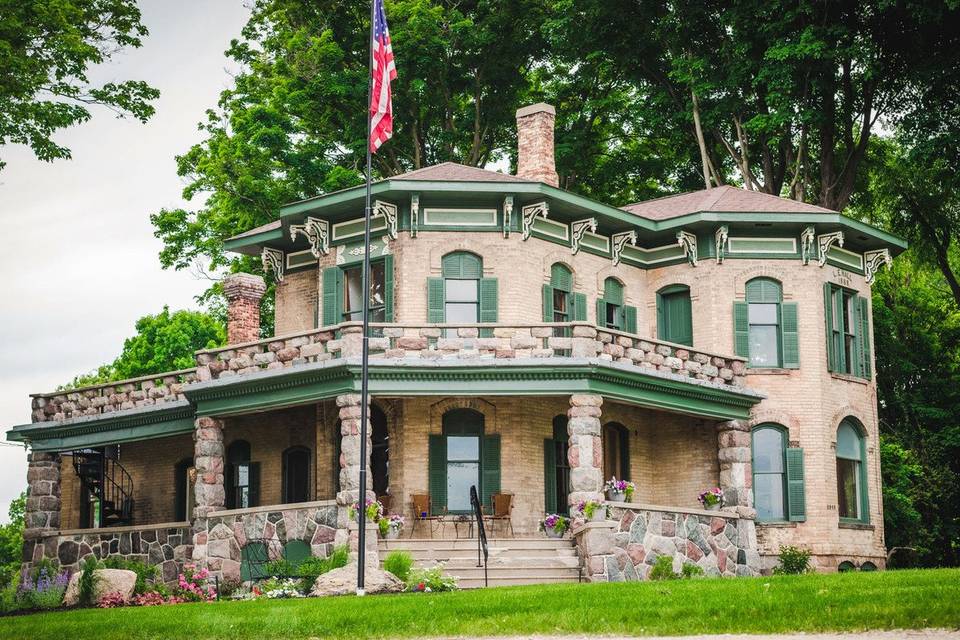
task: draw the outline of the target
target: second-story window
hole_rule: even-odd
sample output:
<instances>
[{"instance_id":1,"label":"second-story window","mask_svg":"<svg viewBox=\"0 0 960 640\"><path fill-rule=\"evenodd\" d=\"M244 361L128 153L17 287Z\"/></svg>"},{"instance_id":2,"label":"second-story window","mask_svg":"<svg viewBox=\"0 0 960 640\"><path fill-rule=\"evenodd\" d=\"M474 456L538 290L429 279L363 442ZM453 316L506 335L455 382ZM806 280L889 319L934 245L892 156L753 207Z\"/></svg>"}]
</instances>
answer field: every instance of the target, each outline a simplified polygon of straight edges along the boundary
<instances>
[{"instance_id":1,"label":"second-story window","mask_svg":"<svg viewBox=\"0 0 960 640\"><path fill-rule=\"evenodd\" d=\"M636 307L625 305L624 300L624 285L616 279L611 277L604 281L604 296L597 299L597 326L636 334L637 328L637 316Z\"/></svg>"},{"instance_id":2,"label":"second-story window","mask_svg":"<svg viewBox=\"0 0 960 640\"><path fill-rule=\"evenodd\" d=\"M362 262L356 261L345 265L325 268L322 273L322 278L318 326L331 326L342 322L362 320ZM393 322L393 288L393 255L386 255L371 262L369 283L370 297L370 322Z\"/></svg>"},{"instance_id":3,"label":"second-story window","mask_svg":"<svg viewBox=\"0 0 960 640\"><path fill-rule=\"evenodd\" d=\"M749 366L757 368L799 368L798 313L797 304L783 302L781 285L778 281L767 278L756 278L745 283L746 302L734 302L734 318L735 350L737 355L747 357Z\"/></svg>"},{"instance_id":4,"label":"second-story window","mask_svg":"<svg viewBox=\"0 0 960 640\"><path fill-rule=\"evenodd\" d=\"M551 322L564 323L574 321L586 321L586 298L585 294L573 292L573 273L569 268L560 263L554 263L551 268L550 284L543 285L543 322ZM569 335L568 328L557 327L553 333L558 336Z\"/></svg>"},{"instance_id":5,"label":"second-story window","mask_svg":"<svg viewBox=\"0 0 960 640\"><path fill-rule=\"evenodd\" d=\"M826 283L824 291L828 363L831 372L856 376L867 379L871 378L871 354L869 335L869 304L866 298L858 296L852 291L831 283Z\"/></svg>"},{"instance_id":6,"label":"second-story window","mask_svg":"<svg viewBox=\"0 0 960 640\"><path fill-rule=\"evenodd\" d=\"M343 308L342 317L343 321L362 321L362 265L357 265L343 270ZM370 293L369 302L370 322L385 322L385 276L384 261L378 261L370 264L370 272L369 289Z\"/></svg>"},{"instance_id":7,"label":"second-story window","mask_svg":"<svg viewBox=\"0 0 960 640\"><path fill-rule=\"evenodd\" d=\"M427 290L428 323L450 323L465 324L497 322L498 290L496 278L483 278L483 267L481 257L467 252L454 252L443 257L441 261L442 278L429 278ZM488 330L484 330L484 334L493 334ZM455 335L456 331L451 329L450 334Z\"/></svg>"},{"instance_id":8,"label":"second-story window","mask_svg":"<svg viewBox=\"0 0 960 640\"><path fill-rule=\"evenodd\" d=\"M660 290L657 294L657 327L659 339L679 344L692 346L693 342L692 323L692 310L689 286L681 285L671 285Z\"/></svg>"}]
</instances>

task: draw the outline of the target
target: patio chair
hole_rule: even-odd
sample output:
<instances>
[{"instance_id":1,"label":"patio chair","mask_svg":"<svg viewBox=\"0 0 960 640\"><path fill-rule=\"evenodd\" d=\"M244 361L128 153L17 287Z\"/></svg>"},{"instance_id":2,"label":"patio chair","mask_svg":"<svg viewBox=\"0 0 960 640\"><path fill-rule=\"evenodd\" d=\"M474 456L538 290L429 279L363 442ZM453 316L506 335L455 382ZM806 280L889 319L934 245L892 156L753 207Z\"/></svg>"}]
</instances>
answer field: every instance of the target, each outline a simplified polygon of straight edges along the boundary
<instances>
[{"instance_id":1,"label":"patio chair","mask_svg":"<svg viewBox=\"0 0 960 640\"><path fill-rule=\"evenodd\" d=\"M411 528L410 538L413 538L418 524L422 522L426 524L430 533L430 537L433 538L433 522L439 518L431 514L431 500L429 495L425 494L413 494L411 498L413 506L413 525Z\"/></svg>"},{"instance_id":2,"label":"patio chair","mask_svg":"<svg viewBox=\"0 0 960 640\"><path fill-rule=\"evenodd\" d=\"M389 516L391 512L392 506L392 495L388 494L384 494L377 497L377 501L382 505L384 515Z\"/></svg>"},{"instance_id":3,"label":"patio chair","mask_svg":"<svg viewBox=\"0 0 960 640\"><path fill-rule=\"evenodd\" d=\"M511 537L516 537L512 525L513 494L493 494L492 498L493 514L487 518L491 521L491 532L495 534L496 522L505 522L510 531Z\"/></svg>"}]
</instances>

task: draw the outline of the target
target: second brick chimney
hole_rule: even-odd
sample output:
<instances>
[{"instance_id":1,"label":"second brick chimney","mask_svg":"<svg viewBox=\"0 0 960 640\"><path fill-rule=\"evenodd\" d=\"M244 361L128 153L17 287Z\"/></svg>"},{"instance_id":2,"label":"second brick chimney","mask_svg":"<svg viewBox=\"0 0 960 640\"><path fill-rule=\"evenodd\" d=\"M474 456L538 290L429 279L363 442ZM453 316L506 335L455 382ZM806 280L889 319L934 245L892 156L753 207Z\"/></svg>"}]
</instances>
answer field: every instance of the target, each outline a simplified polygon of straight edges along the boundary
<instances>
[{"instance_id":1,"label":"second brick chimney","mask_svg":"<svg viewBox=\"0 0 960 640\"><path fill-rule=\"evenodd\" d=\"M227 319L227 338L228 344L246 343L260 340L260 302L266 290L266 285L264 280L261 276L244 273L234 273L226 276L223 281L223 289L228 302Z\"/></svg>"},{"instance_id":2,"label":"second brick chimney","mask_svg":"<svg viewBox=\"0 0 960 640\"><path fill-rule=\"evenodd\" d=\"M517 177L544 182L553 186L559 186L558 175L555 168L554 143L555 107L544 102L520 108L516 113L518 153Z\"/></svg>"}]
</instances>

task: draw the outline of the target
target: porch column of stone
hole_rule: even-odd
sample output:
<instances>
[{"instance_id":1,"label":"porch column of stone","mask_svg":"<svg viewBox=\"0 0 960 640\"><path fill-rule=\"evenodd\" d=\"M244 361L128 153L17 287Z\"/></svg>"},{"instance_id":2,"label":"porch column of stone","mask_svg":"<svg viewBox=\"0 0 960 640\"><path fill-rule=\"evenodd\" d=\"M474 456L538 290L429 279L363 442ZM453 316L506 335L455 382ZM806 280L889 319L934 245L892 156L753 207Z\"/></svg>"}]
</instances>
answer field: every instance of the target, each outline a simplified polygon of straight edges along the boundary
<instances>
[{"instance_id":1,"label":"porch column of stone","mask_svg":"<svg viewBox=\"0 0 960 640\"><path fill-rule=\"evenodd\" d=\"M718 438L719 484L724 493L726 505L730 507L743 507L749 509L753 507L750 428L747 422L735 420L718 424L717 428Z\"/></svg>"},{"instance_id":2,"label":"porch column of stone","mask_svg":"<svg viewBox=\"0 0 960 640\"><path fill-rule=\"evenodd\" d=\"M24 565L39 561L46 555L53 558L56 553L55 539L50 550L45 554L44 537L60 529L61 495L61 454L33 451L28 456L28 468L27 477L28 487L24 513L23 554L22 558Z\"/></svg>"},{"instance_id":3,"label":"porch column of stone","mask_svg":"<svg viewBox=\"0 0 960 640\"><path fill-rule=\"evenodd\" d=\"M359 486L361 427L361 398L359 394L345 394L336 398L341 426L340 491L337 495L337 501L340 508L340 526L348 531L350 548L353 553L357 553L359 541L357 523L348 519L347 515L348 507L356 502L362 509L365 502L360 496ZM375 523L367 521L366 534L365 556L366 566L379 567L377 543L377 528ZM372 431L368 404L367 420L366 459L363 463L367 469L366 498L377 499L372 489L372 477L370 469L370 459L372 448Z\"/></svg>"},{"instance_id":4,"label":"porch column of stone","mask_svg":"<svg viewBox=\"0 0 960 640\"><path fill-rule=\"evenodd\" d=\"M195 488L195 505L193 511L193 560L206 564L208 560L208 537L207 518L211 512L223 509L225 504L223 425L222 420L210 417L198 417L195 422L194 439L195 443L194 466L196 475Z\"/></svg>"},{"instance_id":5,"label":"porch column of stone","mask_svg":"<svg viewBox=\"0 0 960 640\"><path fill-rule=\"evenodd\" d=\"M570 469L570 483L567 503L572 507L584 501L599 501L603 499L602 489L603 481L602 470L603 466L601 436L601 408L603 400L602 396L593 394L576 394L571 396L569 402L567 429L569 437L568 458Z\"/></svg>"}]
</instances>

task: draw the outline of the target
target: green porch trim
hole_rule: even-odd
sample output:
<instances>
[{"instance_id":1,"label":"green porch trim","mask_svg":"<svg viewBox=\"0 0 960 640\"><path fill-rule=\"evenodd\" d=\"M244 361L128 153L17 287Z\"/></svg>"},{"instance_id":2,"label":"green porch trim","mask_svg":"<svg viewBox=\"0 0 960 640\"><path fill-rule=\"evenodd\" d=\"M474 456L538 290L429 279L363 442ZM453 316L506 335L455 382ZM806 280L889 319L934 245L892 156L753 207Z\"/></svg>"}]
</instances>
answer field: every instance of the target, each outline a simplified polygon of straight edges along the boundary
<instances>
[{"instance_id":1,"label":"green porch trim","mask_svg":"<svg viewBox=\"0 0 960 640\"><path fill-rule=\"evenodd\" d=\"M34 451L65 451L108 444L154 439L192 432L194 428L195 414L193 406L184 400L163 405L82 417L60 422L35 423L16 426L6 433L7 440L28 444Z\"/></svg>"}]
</instances>

